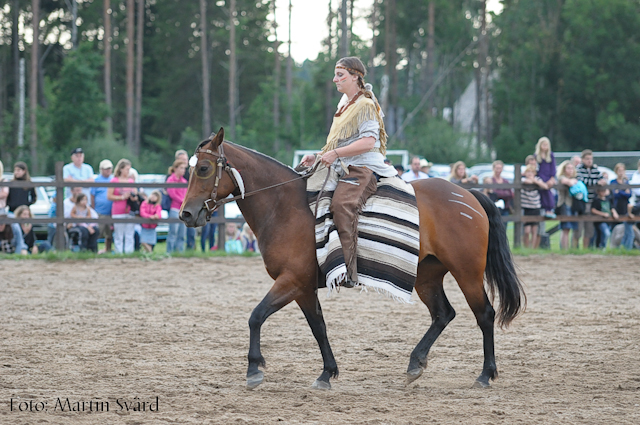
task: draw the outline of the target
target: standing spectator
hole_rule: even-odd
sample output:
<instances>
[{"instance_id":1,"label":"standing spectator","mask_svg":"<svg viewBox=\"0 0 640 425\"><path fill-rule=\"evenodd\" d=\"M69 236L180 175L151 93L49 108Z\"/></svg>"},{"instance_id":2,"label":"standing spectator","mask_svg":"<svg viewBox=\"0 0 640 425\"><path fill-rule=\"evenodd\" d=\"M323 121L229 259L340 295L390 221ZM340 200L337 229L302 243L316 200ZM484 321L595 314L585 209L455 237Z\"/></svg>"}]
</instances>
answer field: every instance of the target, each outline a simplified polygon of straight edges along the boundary
<instances>
[{"instance_id":1,"label":"standing spectator","mask_svg":"<svg viewBox=\"0 0 640 425\"><path fill-rule=\"evenodd\" d=\"M425 174L430 178L433 176L430 174L430 170L433 165L434 164L430 162L423 158L424 159L420 159L420 171L421 171Z\"/></svg>"},{"instance_id":2,"label":"standing spectator","mask_svg":"<svg viewBox=\"0 0 640 425\"><path fill-rule=\"evenodd\" d=\"M0 187L0 214L5 213L6 211L6 202L9 192L9 187L5 186L1 186L3 187ZM3 164L0 160L0 182L4 180L3 175L4 171Z\"/></svg>"},{"instance_id":3,"label":"standing spectator","mask_svg":"<svg viewBox=\"0 0 640 425\"><path fill-rule=\"evenodd\" d=\"M19 206L24 205L30 206L35 203L37 199L35 187L27 188L21 188L14 187L10 188L6 202L10 212L14 212ZM31 181L31 180L26 163L20 161L15 163L14 168L14 181Z\"/></svg>"},{"instance_id":4,"label":"standing spectator","mask_svg":"<svg viewBox=\"0 0 640 425\"><path fill-rule=\"evenodd\" d=\"M474 175L470 176L467 175L466 166L463 161L458 161L451 166L451 172L449 177L449 181L455 184L474 183L478 183L478 177Z\"/></svg>"},{"instance_id":5,"label":"standing spectator","mask_svg":"<svg viewBox=\"0 0 640 425\"><path fill-rule=\"evenodd\" d=\"M183 252L185 247L186 225L182 222L178 223L170 223L167 238L167 253L171 253L176 251ZM187 192L187 187L183 188L168 188L166 190L172 201L169 213L169 218L178 218L180 209ZM167 179L167 183L187 183L184 174L187 167L186 163L180 160L175 160L173 164L169 169L170 176Z\"/></svg>"},{"instance_id":6,"label":"standing spectator","mask_svg":"<svg viewBox=\"0 0 640 425\"><path fill-rule=\"evenodd\" d=\"M628 208L631 195L631 189L613 189L613 209L617 212L619 217L624 217L628 216L629 210ZM632 249L634 241L633 222L624 222L624 235L621 244L625 249ZM620 185L629 184L629 181L626 177L626 166L622 163L617 163L614 168L614 172L616 173L616 179L611 180L610 185Z\"/></svg>"},{"instance_id":7,"label":"standing spectator","mask_svg":"<svg viewBox=\"0 0 640 425\"><path fill-rule=\"evenodd\" d=\"M258 246L258 242L253 232L248 223L244 223L240 237L242 245L243 252L250 252L259 253L260 251Z\"/></svg>"},{"instance_id":8,"label":"standing spectator","mask_svg":"<svg viewBox=\"0 0 640 425\"><path fill-rule=\"evenodd\" d=\"M495 194L491 188L484 187L482 191L487 197L489 197L492 202L496 203L496 201L498 201L497 195ZM492 177L488 176L483 179L482 185L488 185L492 184Z\"/></svg>"},{"instance_id":9,"label":"standing spectator","mask_svg":"<svg viewBox=\"0 0 640 425\"><path fill-rule=\"evenodd\" d=\"M521 195L522 207L524 216L540 216L541 208L541 196L538 187L544 189L548 188L547 184L538 176L536 176L536 165L528 165L522 178L522 183L538 186L532 189L523 189ZM525 222L524 227L524 236L523 243L526 248L538 248L540 240L537 230L539 225L535 222Z\"/></svg>"},{"instance_id":10,"label":"standing spectator","mask_svg":"<svg viewBox=\"0 0 640 425\"><path fill-rule=\"evenodd\" d=\"M509 188L503 189L497 188L492 190L496 196L498 200L502 200L504 203L504 207L500 209L502 215L508 215L510 211L511 207L511 202L513 198L513 190ZM493 175L491 178L491 182L494 184L506 184L511 183L506 179L502 178L501 174L503 170L504 164L501 160L497 160L492 163Z\"/></svg>"},{"instance_id":11,"label":"standing spectator","mask_svg":"<svg viewBox=\"0 0 640 425\"><path fill-rule=\"evenodd\" d=\"M186 228L186 249L191 250L195 249L196 228ZM175 160L179 160L188 165L188 154L186 150L180 149L175 152ZM184 177L188 183L190 176L190 169L188 166L185 168Z\"/></svg>"},{"instance_id":12,"label":"standing spectator","mask_svg":"<svg viewBox=\"0 0 640 425\"><path fill-rule=\"evenodd\" d=\"M616 210L612 208L609 199L610 192L609 189L602 187L596 187L596 196L592 202L591 213L597 215L606 219L611 218L618 219L618 214ZM600 238L598 248L606 248L608 240L611 234L611 230L608 222L597 222L596 225L600 234Z\"/></svg>"},{"instance_id":13,"label":"standing spectator","mask_svg":"<svg viewBox=\"0 0 640 425\"><path fill-rule=\"evenodd\" d=\"M414 156L411 160L411 166L410 170L402 174L401 178L406 182L410 182L416 180L429 178L429 176L420 170L420 157Z\"/></svg>"},{"instance_id":14,"label":"standing spectator","mask_svg":"<svg viewBox=\"0 0 640 425\"><path fill-rule=\"evenodd\" d=\"M202 252L206 252L205 245L208 240L209 246L209 250L214 251L212 250L217 250L217 246L215 236L217 225L213 223L207 222L202 229L201 240L201 246ZM219 211L215 210L212 215L212 217L217 217Z\"/></svg>"},{"instance_id":15,"label":"standing spectator","mask_svg":"<svg viewBox=\"0 0 640 425\"><path fill-rule=\"evenodd\" d=\"M637 165L638 169L632 174L632 177L630 181L630 184L640 184L640 161L639 159ZM635 188L631 190L633 191L632 192L635 196L636 200L636 204L640 204L640 188Z\"/></svg>"},{"instance_id":16,"label":"standing spectator","mask_svg":"<svg viewBox=\"0 0 640 425\"><path fill-rule=\"evenodd\" d=\"M534 165L536 168L537 170L538 164L534 155L527 155L524 162L525 167L530 165Z\"/></svg>"},{"instance_id":17,"label":"standing spectator","mask_svg":"<svg viewBox=\"0 0 640 425\"><path fill-rule=\"evenodd\" d=\"M572 161L567 160L562 162L558 168L558 172L557 179L559 183L557 188L558 198L557 206L558 206L560 215L573 216L577 215L577 212L573 210L573 198L570 192L570 188L574 186L578 183L576 176L576 170ZM572 229L575 235L578 230L578 222L561 222L560 225L562 232L560 240L560 249L569 249L569 233ZM574 242L577 242L577 238L574 237Z\"/></svg>"},{"instance_id":18,"label":"standing spectator","mask_svg":"<svg viewBox=\"0 0 640 425\"><path fill-rule=\"evenodd\" d=\"M131 195L137 193L136 188L123 188L119 187L115 188L108 188L107 199L112 201L112 207L111 214L114 219L129 218L130 207L128 201ZM135 228L134 223L122 223L114 222L113 227L113 244L115 248L115 252L119 254L123 253L130 253L134 252L134 238ZM118 183L134 183L134 181L129 175L131 167L131 162L123 158L118 161L111 182Z\"/></svg>"},{"instance_id":19,"label":"standing spectator","mask_svg":"<svg viewBox=\"0 0 640 425\"><path fill-rule=\"evenodd\" d=\"M32 223L21 223L20 226L22 232L23 240L29 253L33 254L37 254L40 252L47 252L51 247L47 240L38 243L34 233ZM33 217L28 206L23 205L16 208L15 213L16 218L28 219Z\"/></svg>"},{"instance_id":20,"label":"standing spectator","mask_svg":"<svg viewBox=\"0 0 640 425\"><path fill-rule=\"evenodd\" d=\"M76 148L72 151L71 158L72 162L67 164L63 168L63 178L65 182L93 182L94 180L93 176L94 172L93 168L89 165L84 163L84 152L82 148ZM91 195L89 188L83 188L83 191L89 199ZM65 188L65 196L69 197L69 188Z\"/></svg>"},{"instance_id":21,"label":"standing spectator","mask_svg":"<svg viewBox=\"0 0 640 425\"><path fill-rule=\"evenodd\" d=\"M98 218L107 218L111 217L112 203L107 197L108 187L91 187L91 206L98 214ZM99 165L99 170L100 174L95 178L95 182L107 183L111 181L112 177L113 163L108 159L103 159ZM105 223L100 225L100 232L99 236L103 237L105 241L105 250L101 252L111 252L112 246L113 232L112 223Z\"/></svg>"},{"instance_id":22,"label":"standing spectator","mask_svg":"<svg viewBox=\"0 0 640 425\"><path fill-rule=\"evenodd\" d=\"M146 200L142 201L140 208L140 217L158 220L161 218L162 209L160 203L162 195L160 191L154 190ZM157 223L142 223L141 225L140 240L142 248L147 252L152 252L157 242L157 233L156 231Z\"/></svg>"},{"instance_id":23,"label":"standing spectator","mask_svg":"<svg viewBox=\"0 0 640 425\"><path fill-rule=\"evenodd\" d=\"M577 179L583 182L589 191L588 201L586 207L586 215L591 214L592 208L591 204L595 197L595 187L598 185L604 185L608 182L603 178L603 174L593 162L593 152L587 148L581 155L581 164L576 167ZM574 233L574 238L579 238L583 232L583 248L589 247L595 232L594 222L580 222L579 231ZM574 241L574 244L577 248L577 241Z\"/></svg>"},{"instance_id":24,"label":"standing spectator","mask_svg":"<svg viewBox=\"0 0 640 425\"><path fill-rule=\"evenodd\" d=\"M10 224L4 224L0 224L0 254L8 254L19 253L23 255L27 255L28 251L23 239L22 232L20 225L16 223ZM0 212L0 219L6 217L6 212Z\"/></svg>"},{"instance_id":25,"label":"standing spectator","mask_svg":"<svg viewBox=\"0 0 640 425\"><path fill-rule=\"evenodd\" d=\"M99 234L99 226L94 223L89 223L84 222L74 224L80 235L79 245L81 250L88 250L93 252L97 252L97 241ZM76 198L76 202L70 213L71 218L98 218L98 213L88 205L88 197L83 193L79 193Z\"/></svg>"},{"instance_id":26,"label":"standing spectator","mask_svg":"<svg viewBox=\"0 0 640 425\"><path fill-rule=\"evenodd\" d=\"M538 163L538 176L549 188L555 185L556 167L555 157L552 151L550 140L546 137L541 137L536 144L535 153L536 162ZM555 209L555 200L553 195L549 189L539 190L542 208L545 210L544 216L548 218L556 218L556 215L553 210Z\"/></svg>"}]
</instances>

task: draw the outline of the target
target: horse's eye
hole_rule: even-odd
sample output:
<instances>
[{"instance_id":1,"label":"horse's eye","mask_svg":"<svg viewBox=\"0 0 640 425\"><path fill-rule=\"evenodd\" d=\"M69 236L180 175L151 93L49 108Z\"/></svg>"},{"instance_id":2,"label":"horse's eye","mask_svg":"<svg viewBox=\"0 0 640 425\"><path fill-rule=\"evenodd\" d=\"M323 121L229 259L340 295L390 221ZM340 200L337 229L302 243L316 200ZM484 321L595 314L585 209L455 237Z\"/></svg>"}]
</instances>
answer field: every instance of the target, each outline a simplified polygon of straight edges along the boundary
<instances>
[{"instance_id":1,"label":"horse's eye","mask_svg":"<svg viewBox=\"0 0 640 425\"><path fill-rule=\"evenodd\" d=\"M206 172L208 168L208 166L204 165L200 167L199 171L202 172Z\"/></svg>"}]
</instances>

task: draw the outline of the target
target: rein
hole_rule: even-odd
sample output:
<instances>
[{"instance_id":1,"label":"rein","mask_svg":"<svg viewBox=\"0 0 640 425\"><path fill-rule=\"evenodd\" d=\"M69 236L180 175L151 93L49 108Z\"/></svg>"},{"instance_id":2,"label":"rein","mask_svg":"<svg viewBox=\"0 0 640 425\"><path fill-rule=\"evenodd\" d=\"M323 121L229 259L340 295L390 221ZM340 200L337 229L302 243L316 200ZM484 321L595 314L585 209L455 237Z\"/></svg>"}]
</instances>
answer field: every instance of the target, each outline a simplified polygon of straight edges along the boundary
<instances>
[{"instance_id":1,"label":"rein","mask_svg":"<svg viewBox=\"0 0 640 425\"><path fill-rule=\"evenodd\" d=\"M236 172L240 176L238 170L231 166L224 154L222 143L219 144L216 152L208 149L197 148L193 158L194 158L200 153L208 154L216 158L216 177L213 190L210 195L210 198L204 201L205 208L207 209L207 222L214 211L220 206L233 201L251 196L267 190L288 184L298 180L307 179L317 172L320 162L317 162L310 171L293 179L278 183L259 189L244 193L244 187L239 184L235 174ZM215 200L217 196L217 192L223 171L226 171L234 183L235 189L242 189L243 194L219 200Z\"/></svg>"}]
</instances>

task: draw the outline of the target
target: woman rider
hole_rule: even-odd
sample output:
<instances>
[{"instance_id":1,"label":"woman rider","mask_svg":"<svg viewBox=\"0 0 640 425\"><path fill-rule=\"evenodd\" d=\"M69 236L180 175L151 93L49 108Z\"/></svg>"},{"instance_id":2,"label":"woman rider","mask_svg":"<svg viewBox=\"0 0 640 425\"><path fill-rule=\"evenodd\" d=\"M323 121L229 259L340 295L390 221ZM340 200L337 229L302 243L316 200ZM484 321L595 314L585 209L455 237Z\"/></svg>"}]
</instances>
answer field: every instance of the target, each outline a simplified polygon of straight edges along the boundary
<instances>
[{"instance_id":1,"label":"woman rider","mask_svg":"<svg viewBox=\"0 0 640 425\"><path fill-rule=\"evenodd\" d=\"M365 83L366 68L358 57L347 57L339 60L336 64L333 81L337 89L343 96L338 105L326 144L318 155L306 155L302 160L302 165L311 166L318 160L330 169L331 175L324 190L329 191L334 190L330 208L339 237L347 270L346 280L342 285L350 287L357 283L357 270L356 259L358 215L367 200L376 190L378 177L392 177L398 174L392 165L384 163L387 136L384 130L383 114L370 85Z\"/></svg>"}]
</instances>

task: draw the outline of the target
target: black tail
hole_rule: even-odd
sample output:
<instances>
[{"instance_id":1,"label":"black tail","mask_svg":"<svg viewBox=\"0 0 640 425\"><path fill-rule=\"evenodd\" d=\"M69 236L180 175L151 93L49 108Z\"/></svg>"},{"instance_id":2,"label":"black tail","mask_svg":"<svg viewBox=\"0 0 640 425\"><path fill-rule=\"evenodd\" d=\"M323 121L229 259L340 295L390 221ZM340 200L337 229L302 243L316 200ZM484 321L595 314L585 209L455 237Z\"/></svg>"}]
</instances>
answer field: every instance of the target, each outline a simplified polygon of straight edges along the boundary
<instances>
[{"instance_id":1,"label":"black tail","mask_svg":"<svg viewBox=\"0 0 640 425\"><path fill-rule=\"evenodd\" d=\"M489 222L489 239L485 272L485 278L489 286L492 297L497 289L500 299L500 308L498 316L498 322L501 327L507 326L517 315L523 311L526 305L526 297L520 280L517 275L510 250L505 227L499 210L491 200L481 192L476 190L470 191L481 204L487 214Z\"/></svg>"}]
</instances>

